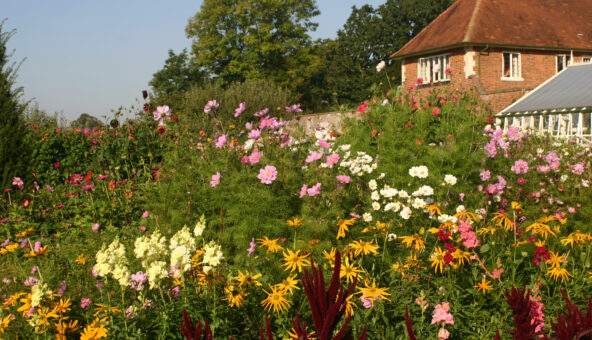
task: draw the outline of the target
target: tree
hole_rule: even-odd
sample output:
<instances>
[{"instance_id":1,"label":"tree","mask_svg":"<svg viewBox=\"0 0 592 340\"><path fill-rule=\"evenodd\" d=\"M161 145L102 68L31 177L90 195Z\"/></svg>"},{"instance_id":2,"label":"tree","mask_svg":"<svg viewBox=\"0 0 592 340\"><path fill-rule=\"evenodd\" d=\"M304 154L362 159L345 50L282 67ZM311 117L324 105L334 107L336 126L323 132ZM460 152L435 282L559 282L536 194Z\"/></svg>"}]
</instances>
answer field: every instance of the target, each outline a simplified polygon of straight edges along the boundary
<instances>
[{"instance_id":1,"label":"tree","mask_svg":"<svg viewBox=\"0 0 592 340\"><path fill-rule=\"evenodd\" d=\"M388 0L376 9L367 4L359 8L354 6L347 21L338 33L335 47L326 50L325 58L329 61L326 76L327 90L332 92L338 103L358 103L372 94L372 85L382 83L380 89L384 92L390 87L383 74L377 73L375 67L382 60L387 61L387 68L390 78L390 85L398 84L400 80L400 63L389 59L390 55L399 49L417 34L451 4L453 0Z\"/></svg>"},{"instance_id":2,"label":"tree","mask_svg":"<svg viewBox=\"0 0 592 340\"><path fill-rule=\"evenodd\" d=\"M23 117L23 113L26 107L26 103L24 104L19 101L23 91L22 87L14 87L18 65L9 62L11 55L8 51L7 46L7 42L14 35L15 29L4 33L3 28L5 20L0 23L0 185L5 189L11 182L13 177L18 176L23 178L27 176L29 149L25 141L27 133Z\"/></svg>"},{"instance_id":3,"label":"tree","mask_svg":"<svg viewBox=\"0 0 592 340\"><path fill-rule=\"evenodd\" d=\"M181 53L175 54L172 49L168 51L168 57L163 68L155 73L149 84L152 88L155 97L166 101L175 100L175 98L180 97L190 89L192 85L201 84L205 83L205 72L201 70L195 63L191 61L185 48Z\"/></svg>"},{"instance_id":4,"label":"tree","mask_svg":"<svg viewBox=\"0 0 592 340\"><path fill-rule=\"evenodd\" d=\"M208 76L216 79L221 85L226 86L233 82L254 79L269 79L279 85L294 89L296 85L292 67L297 64L300 69L306 69L307 56L305 47L311 45L311 39L307 32L316 29L317 25L310 20L320 13L314 0L204 0L200 10L194 17L190 18L186 31L188 38L193 38L192 51L194 60L199 67L206 71Z\"/></svg>"},{"instance_id":5,"label":"tree","mask_svg":"<svg viewBox=\"0 0 592 340\"><path fill-rule=\"evenodd\" d=\"M92 129L93 128L99 128L105 126L105 124L95 117L86 113L82 113L79 117L79 118L71 122L70 125L73 128L78 128L83 129L88 128Z\"/></svg>"}]
</instances>

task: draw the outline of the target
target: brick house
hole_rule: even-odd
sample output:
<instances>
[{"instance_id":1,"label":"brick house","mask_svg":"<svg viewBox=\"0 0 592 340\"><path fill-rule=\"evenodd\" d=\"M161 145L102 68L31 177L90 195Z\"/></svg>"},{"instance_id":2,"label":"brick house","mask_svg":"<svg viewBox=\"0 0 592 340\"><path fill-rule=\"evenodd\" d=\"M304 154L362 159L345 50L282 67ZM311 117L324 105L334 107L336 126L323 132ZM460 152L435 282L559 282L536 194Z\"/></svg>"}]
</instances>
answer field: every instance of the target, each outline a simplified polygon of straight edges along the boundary
<instances>
[{"instance_id":1,"label":"brick house","mask_svg":"<svg viewBox=\"0 0 592 340\"><path fill-rule=\"evenodd\" d=\"M487 103L494 112L498 112L572 63L592 62L592 0L457 0L417 35L390 57L402 61L402 83L405 88L416 85L420 96L428 92L432 86L445 86L463 89L475 89L482 100Z\"/></svg>"}]
</instances>

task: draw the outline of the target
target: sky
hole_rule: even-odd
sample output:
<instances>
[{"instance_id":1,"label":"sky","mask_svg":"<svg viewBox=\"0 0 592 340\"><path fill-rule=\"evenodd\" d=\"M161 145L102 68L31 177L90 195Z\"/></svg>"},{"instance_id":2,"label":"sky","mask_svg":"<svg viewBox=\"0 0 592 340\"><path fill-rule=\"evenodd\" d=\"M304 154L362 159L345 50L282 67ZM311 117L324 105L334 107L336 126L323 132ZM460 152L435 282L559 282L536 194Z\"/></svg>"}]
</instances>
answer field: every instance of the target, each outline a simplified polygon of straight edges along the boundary
<instances>
[{"instance_id":1,"label":"sky","mask_svg":"<svg viewBox=\"0 0 592 340\"><path fill-rule=\"evenodd\" d=\"M132 108L141 106L141 91L149 88L148 84L154 73L163 67L170 48L177 53L192 44L185 34L185 27L188 21L200 8L202 1L198 0L114 0L92 1L70 0L0 0L0 21L5 18L3 33L13 29L17 31L8 42L8 49L13 51L11 62L24 60L17 74L17 85L24 88L24 99L38 103L39 108L51 115L56 113L70 121L75 120L82 113L88 113L104 121L113 118L113 110L123 107L126 113ZM309 32L312 38L335 38L351 13L351 7L369 4L376 8L387 0L317 0L317 5L322 14L312 19L320 25L315 32Z\"/></svg>"}]
</instances>

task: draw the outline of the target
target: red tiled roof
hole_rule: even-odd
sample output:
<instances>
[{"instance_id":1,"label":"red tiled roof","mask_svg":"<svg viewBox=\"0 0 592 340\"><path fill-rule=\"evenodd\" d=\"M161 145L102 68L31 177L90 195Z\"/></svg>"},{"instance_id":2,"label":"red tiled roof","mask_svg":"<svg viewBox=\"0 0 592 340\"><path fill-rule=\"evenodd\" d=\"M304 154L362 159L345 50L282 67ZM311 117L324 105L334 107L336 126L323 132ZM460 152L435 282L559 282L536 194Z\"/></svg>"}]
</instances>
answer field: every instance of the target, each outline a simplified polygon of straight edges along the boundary
<instances>
[{"instance_id":1,"label":"red tiled roof","mask_svg":"<svg viewBox=\"0 0 592 340\"><path fill-rule=\"evenodd\" d=\"M592 0L458 0L391 57L398 58L410 55L417 55L460 46L479 45L511 46L531 48L592 50Z\"/></svg>"}]
</instances>

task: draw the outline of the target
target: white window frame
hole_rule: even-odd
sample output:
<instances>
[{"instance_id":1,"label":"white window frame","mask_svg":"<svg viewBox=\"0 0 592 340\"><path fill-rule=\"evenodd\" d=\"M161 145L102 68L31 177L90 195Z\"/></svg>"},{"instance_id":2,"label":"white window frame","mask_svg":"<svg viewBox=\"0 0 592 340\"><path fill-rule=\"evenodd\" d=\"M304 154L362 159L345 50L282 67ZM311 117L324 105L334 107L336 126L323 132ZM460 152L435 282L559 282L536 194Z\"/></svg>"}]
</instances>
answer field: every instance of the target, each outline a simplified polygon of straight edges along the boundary
<instances>
[{"instance_id":1,"label":"white window frame","mask_svg":"<svg viewBox=\"0 0 592 340\"><path fill-rule=\"evenodd\" d=\"M508 81L523 81L521 70L521 53L517 52L507 51L503 51L502 54L501 65L502 63L502 73L501 80ZM508 76L505 75L504 63L505 63L504 59L506 54L510 54L510 75ZM512 55L517 55L517 64L514 68ZM513 72L515 67L517 72Z\"/></svg>"},{"instance_id":2,"label":"white window frame","mask_svg":"<svg viewBox=\"0 0 592 340\"><path fill-rule=\"evenodd\" d=\"M451 80L450 74L446 74L446 70L450 65L450 54L444 54L421 58L418 58L417 66L418 68L418 78L421 78L424 84L436 83L441 82L447 82ZM439 64L439 68L438 72L435 72L435 66Z\"/></svg>"},{"instance_id":3,"label":"white window frame","mask_svg":"<svg viewBox=\"0 0 592 340\"><path fill-rule=\"evenodd\" d=\"M567 54L558 54L555 59L556 61L556 73L558 73L563 70L567 68L568 66L572 64L571 55ZM560 65L561 63L561 70L559 69Z\"/></svg>"}]
</instances>

